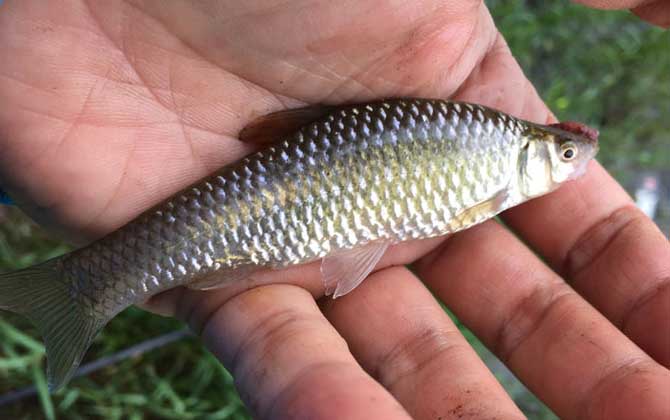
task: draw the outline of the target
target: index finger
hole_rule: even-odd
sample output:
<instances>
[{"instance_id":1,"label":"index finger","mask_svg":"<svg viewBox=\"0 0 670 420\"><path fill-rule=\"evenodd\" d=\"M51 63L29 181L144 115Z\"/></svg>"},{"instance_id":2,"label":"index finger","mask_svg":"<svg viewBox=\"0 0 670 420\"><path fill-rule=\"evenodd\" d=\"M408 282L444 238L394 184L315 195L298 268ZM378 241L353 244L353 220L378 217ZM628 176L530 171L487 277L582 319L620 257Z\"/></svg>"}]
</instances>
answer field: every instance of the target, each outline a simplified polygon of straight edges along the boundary
<instances>
[{"instance_id":1,"label":"index finger","mask_svg":"<svg viewBox=\"0 0 670 420\"><path fill-rule=\"evenodd\" d=\"M635 207L631 199L618 183L596 162L592 162L586 175L577 181L566 184L550 195L536 199L510 210L503 215L505 222L525 239L528 244L545 257L549 264L569 281L573 287L651 356L666 366L670 366L670 244L653 222Z\"/></svg>"}]
</instances>

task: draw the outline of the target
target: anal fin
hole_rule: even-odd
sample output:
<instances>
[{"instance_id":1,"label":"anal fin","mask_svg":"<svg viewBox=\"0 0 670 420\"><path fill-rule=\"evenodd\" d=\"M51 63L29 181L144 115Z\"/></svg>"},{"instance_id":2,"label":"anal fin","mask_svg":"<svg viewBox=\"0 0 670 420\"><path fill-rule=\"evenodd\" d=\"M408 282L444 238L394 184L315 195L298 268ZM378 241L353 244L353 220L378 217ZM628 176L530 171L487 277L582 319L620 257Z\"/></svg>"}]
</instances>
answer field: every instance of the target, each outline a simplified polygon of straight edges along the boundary
<instances>
[{"instance_id":1,"label":"anal fin","mask_svg":"<svg viewBox=\"0 0 670 420\"><path fill-rule=\"evenodd\" d=\"M326 295L332 295L334 299L348 293L354 289L370 274L385 252L390 244L390 241L374 241L363 246L343 251L339 251L324 258L321 264L321 272L323 280L325 284L325 291Z\"/></svg>"}]
</instances>

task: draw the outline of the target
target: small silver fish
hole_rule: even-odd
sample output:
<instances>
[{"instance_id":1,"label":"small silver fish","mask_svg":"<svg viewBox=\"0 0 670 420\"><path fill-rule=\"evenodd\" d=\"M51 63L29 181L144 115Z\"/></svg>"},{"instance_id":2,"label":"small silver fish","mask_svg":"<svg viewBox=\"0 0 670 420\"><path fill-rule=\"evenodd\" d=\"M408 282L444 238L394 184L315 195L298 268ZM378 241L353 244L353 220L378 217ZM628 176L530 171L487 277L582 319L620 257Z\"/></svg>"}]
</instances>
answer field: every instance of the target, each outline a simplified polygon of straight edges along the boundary
<instances>
[{"instance_id":1,"label":"small silver fish","mask_svg":"<svg viewBox=\"0 0 670 420\"><path fill-rule=\"evenodd\" d=\"M389 245L412 239L435 237L462 230L532 198L550 192L562 183L581 175L597 151L597 133L580 124L536 125L479 105L428 99L396 99L367 104L293 110L272 114L244 131L240 137L259 137L271 131L279 141L223 169L147 211L122 228L84 248L23 270L0 275L0 308L25 315L36 324L44 337L48 360L48 381L53 390L70 379L95 335L113 317L127 307L166 290L183 285L197 289L213 288L241 280L260 269L274 269L323 259L321 270L327 293L337 297L350 292L371 272Z\"/></svg>"}]
</instances>

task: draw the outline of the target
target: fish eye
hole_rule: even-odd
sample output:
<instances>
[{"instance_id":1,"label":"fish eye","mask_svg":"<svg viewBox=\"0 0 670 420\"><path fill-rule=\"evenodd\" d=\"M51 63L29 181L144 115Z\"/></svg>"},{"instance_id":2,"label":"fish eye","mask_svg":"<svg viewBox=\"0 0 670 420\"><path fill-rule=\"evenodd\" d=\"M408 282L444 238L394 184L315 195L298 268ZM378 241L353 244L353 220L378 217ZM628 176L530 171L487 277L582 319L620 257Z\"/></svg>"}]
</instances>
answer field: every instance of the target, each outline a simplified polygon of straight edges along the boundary
<instances>
[{"instance_id":1,"label":"fish eye","mask_svg":"<svg viewBox=\"0 0 670 420\"><path fill-rule=\"evenodd\" d=\"M570 161L574 159L577 155L577 149L574 143L570 142L569 143L565 143L561 148L561 154L562 160L566 161Z\"/></svg>"}]
</instances>

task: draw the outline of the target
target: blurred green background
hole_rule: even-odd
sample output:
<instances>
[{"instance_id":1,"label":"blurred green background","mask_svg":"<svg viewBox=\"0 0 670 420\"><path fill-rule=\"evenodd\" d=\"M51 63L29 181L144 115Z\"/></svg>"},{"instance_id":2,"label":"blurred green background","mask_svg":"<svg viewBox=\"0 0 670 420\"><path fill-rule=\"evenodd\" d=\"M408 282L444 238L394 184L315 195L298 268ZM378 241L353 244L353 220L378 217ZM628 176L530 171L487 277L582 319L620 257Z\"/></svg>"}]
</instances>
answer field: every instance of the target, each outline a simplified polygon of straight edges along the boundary
<instances>
[{"instance_id":1,"label":"blurred green background","mask_svg":"<svg viewBox=\"0 0 670 420\"><path fill-rule=\"evenodd\" d=\"M602 145L599 159L634 196L645 176L656 178L656 219L668 233L670 208L667 189L670 180L670 33L647 25L628 12L608 12L592 10L565 2L493 0L487 2L499 27L520 63L545 100L561 120L579 120L600 128ZM0 418L125 418L226 419L249 418L234 389L232 378L194 339L185 339L141 356L129 359L73 382L50 398L45 389L43 348L34 329L25 321L5 312L0 320L0 395L34 383L39 395L0 407ZM0 206L0 270L4 271L26 266L64 252L68 247L50 239L16 209ZM88 353L86 361L106 356L148 338L182 328L179 323L130 309L113 320ZM464 333L530 419L547 419L556 417L530 393L463 327Z\"/></svg>"}]
</instances>

